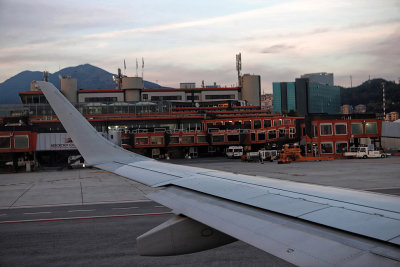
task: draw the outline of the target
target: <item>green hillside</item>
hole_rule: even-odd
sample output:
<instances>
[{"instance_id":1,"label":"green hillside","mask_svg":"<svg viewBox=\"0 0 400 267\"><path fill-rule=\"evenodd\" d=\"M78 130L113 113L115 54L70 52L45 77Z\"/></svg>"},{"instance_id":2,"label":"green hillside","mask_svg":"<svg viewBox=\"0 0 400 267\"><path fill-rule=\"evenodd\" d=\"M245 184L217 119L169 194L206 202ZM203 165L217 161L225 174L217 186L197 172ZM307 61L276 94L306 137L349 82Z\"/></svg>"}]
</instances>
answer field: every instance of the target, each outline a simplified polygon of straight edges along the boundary
<instances>
[{"instance_id":1,"label":"green hillside","mask_svg":"<svg viewBox=\"0 0 400 267\"><path fill-rule=\"evenodd\" d=\"M390 112L395 111L400 112L400 85L393 82L380 79L374 79L365 82L357 87L349 88L341 88L341 105L348 104L354 106L361 104L366 105L367 109L367 113L383 113L382 104L383 99L382 94L382 82L385 86L386 104L386 112Z\"/></svg>"}]
</instances>

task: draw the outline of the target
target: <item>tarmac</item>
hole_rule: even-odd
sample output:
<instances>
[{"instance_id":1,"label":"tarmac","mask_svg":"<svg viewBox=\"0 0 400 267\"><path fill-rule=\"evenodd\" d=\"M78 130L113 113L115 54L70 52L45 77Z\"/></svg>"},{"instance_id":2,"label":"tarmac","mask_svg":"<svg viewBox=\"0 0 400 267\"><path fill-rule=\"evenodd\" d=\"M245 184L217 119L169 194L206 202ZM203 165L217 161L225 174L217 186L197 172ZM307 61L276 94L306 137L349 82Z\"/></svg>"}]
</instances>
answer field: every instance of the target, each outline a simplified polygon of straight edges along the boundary
<instances>
[{"instance_id":1,"label":"tarmac","mask_svg":"<svg viewBox=\"0 0 400 267\"><path fill-rule=\"evenodd\" d=\"M44 171L13 173L0 174L0 209L48 206L96 204L101 203L117 203L141 201L147 200L145 194L157 190L133 181L102 170L87 168L70 170L54 171ZM271 178L330 186L372 191L400 195L400 157L392 157L388 158L366 159L354 159L314 162L296 162L288 164L276 164L276 162L256 163L249 163L222 158L175 159L168 162L172 163L193 166Z\"/></svg>"},{"instance_id":2,"label":"tarmac","mask_svg":"<svg viewBox=\"0 0 400 267\"><path fill-rule=\"evenodd\" d=\"M172 216L169 209L147 199L145 195L155 189L140 184L128 179L101 170L87 168L81 169L56 171L56 170L0 174L0 266L159 266L280 266L285 267L294 265L240 241L214 249L191 254L165 257L145 257L137 255L136 237L164 222ZM282 165L275 162L249 163L222 158L176 159L168 161L174 164L180 164L271 178L364 190L396 195L400 195L400 156L381 159L365 159L337 160L326 162L297 162Z\"/></svg>"}]
</instances>

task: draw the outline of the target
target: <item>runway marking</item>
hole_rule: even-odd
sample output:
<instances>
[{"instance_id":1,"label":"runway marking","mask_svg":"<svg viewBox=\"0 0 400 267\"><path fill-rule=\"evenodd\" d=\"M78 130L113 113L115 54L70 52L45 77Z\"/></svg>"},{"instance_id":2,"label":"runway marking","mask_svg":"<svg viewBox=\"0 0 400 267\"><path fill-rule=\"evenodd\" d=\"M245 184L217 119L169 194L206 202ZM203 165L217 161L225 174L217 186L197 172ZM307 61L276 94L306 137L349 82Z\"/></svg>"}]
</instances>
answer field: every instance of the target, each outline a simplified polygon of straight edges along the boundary
<instances>
[{"instance_id":1,"label":"runway marking","mask_svg":"<svg viewBox=\"0 0 400 267\"><path fill-rule=\"evenodd\" d=\"M6 216L8 214L0 214L0 216Z\"/></svg>"},{"instance_id":2,"label":"runway marking","mask_svg":"<svg viewBox=\"0 0 400 267\"><path fill-rule=\"evenodd\" d=\"M165 208L165 206L153 206L156 208Z\"/></svg>"},{"instance_id":3,"label":"runway marking","mask_svg":"<svg viewBox=\"0 0 400 267\"><path fill-rule=\"evenodd\" d=\"M53 212L27 212L29 213L24 213L22 214L29 215L44 214L48 214Z\"/></svg>"},{"instance_id":4,"label":"runway marking","mask_svg":"<svg viewBox=\"0 0 400 267\"><path fill-rule=\"evenodd\" d=\"M136 217L149 216L170 215L175 214L171 212L162 212L160 213L152 213L134 214L114 215L95 216L81 217L73 217L59 218L41 219L29 220L9 221L0 221L0 224L8 224L23 223L44 222L66 221L77 220L99 219L117 218Z\"/></svg>"},{"instance_id":5,"label":"runway marking","mask_svg":"<svg viewBox=\"0 0 400 267\"><path fill-rule=\"evenodd\" d=\"M113 208L111 209L117 210L121 210L136 209L140 207L127 207L125 208Z\"/></svg>"},{"instance_id":6,"label":"runway marking","mask_svg":"<svg viewBox=\"0 0 400 267\"><path fill-rule=\"evenodd\" d=\"M10 207L6 206L2 207L0 207L2 209L13 209L17 208L36 207L43 207L62 206L71 206L82 205L82 203L80 202L67 202L65 203L54 203L50 204L30 205L22 205ZM105 201L91 202L83 202L84 205L106 204L113 203L128 203L147 202L153 202L152 200L146 199L141 199L139 200L116 200L108 201L110 200Z\"/></svg>"},{"instance_id":7,"label":"runway marking","mask_svg":"<svg viewBox=\"0 0 400 267\"><path fill-rule=\"evenodd\" d=\"M90 210L71 210L67 212L89 212L94 211L97 209L92 209Z\"/></svg>"}]
</instances>

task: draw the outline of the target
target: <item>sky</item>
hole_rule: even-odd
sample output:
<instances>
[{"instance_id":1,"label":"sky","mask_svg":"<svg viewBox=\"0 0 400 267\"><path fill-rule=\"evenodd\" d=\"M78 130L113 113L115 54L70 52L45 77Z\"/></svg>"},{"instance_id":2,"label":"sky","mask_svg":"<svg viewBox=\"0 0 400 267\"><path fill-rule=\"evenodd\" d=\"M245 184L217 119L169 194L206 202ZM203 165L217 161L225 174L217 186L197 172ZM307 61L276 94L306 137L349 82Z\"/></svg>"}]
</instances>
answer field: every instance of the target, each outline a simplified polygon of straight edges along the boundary
<instances>
[{"instance_id":1,"label":"sky","mask_svg":"<svg viewBox=\"0 0 400 267\"><path fill-rule=\"evenodd\" d=\"M222 86L237 85L236 54L242 54L242 73L261 75L262 89L266 94L272 92L272 81L292 81L303 73L325 72L334 73L335 85L350 87L350 75L354 86L372 78L381 78L400 81L400 0L337 0L333 1L299 0L223 0L213 1L153 0L149 1L121 0L50 1L46 0L0 0L0 83L24 70L55 72L63 68L89 63L115 74L120 67L127 76L136 76L136 58L139 62L138 74L141 75L141 62L144 58L144 79L166 86L179 87L180 82L195 82L198 87L203 79L206 85L216 83ZM124 59L127 65L124 71Z\"/></svg>"}]
</instances>

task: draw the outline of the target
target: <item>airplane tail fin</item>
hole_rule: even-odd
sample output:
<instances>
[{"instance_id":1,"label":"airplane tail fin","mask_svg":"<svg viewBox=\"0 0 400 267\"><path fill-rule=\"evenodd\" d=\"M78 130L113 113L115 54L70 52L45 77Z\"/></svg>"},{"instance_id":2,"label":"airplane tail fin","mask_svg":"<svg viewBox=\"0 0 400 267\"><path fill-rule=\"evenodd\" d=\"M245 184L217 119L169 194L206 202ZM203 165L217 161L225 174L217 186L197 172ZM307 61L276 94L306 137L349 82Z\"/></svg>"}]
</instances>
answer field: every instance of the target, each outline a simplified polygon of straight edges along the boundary
<instances>
[{"instance_id":1,"label":"airplane tail fin","mask_svg":"<svg viewBox=\"0 0 400 267\"><path fill-rule=\"evenodd\" d=\"M126 150L112 143L104 138L61 93L52 83L41 81L37 81L36 84L39 89L41 89L45 96L64 127L72 139L74 143L88 164L93 165L113 161L124 161L135 162L143 159L150 160L142 156Z\"/></svg>"}]
</instances>

